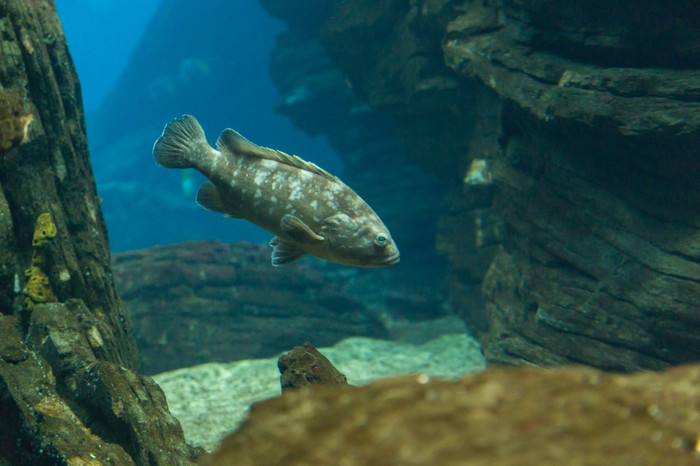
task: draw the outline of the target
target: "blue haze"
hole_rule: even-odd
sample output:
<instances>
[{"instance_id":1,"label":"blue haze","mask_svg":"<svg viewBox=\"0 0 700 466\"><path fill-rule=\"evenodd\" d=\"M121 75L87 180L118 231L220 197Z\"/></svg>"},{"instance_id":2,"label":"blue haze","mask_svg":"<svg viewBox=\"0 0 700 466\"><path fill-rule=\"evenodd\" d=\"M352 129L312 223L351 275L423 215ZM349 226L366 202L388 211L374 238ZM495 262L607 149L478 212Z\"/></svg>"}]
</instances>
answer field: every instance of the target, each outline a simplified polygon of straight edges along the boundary
<instances>
[{"instance_id":1,"label":"blue haze","mask_svg":"<svg viewBox=\"0 0 700 466\"><path fill-rule=\"evenodd\" d=\"M150 151L142 144L136 154L125 154L114 157L115 149L106 150L99 143L109 137L99 125L106 118L100 107L118 82L139 44L146 29L158 11L160 0L56 0L56 5L81 83L89 143L98 191L104 199L103 209L110 234L110 242L114 251L137 248L189 239L217 239L228 242L244 240L265 242L271 235L241 220L222 219L218 214L198 211L193 193L176 192L184 182L180 170L165 170L153 166ZM218 118L255 142L301 156L339 174L343 166L324 138L312 138L294 127L287 118L274 112L279 95L268 74L268 63L275 36L284 30L284 25L267 14L256 0L236 0L231 6L235 11L227 35L239 45L231 59L237 71L226 77L231 92L226 101L235 102L235 108L216 109ZM114 205L125 201L114 195L116 185L123 191L133 185L167 198L183 222L202 226L193 232L170 224L168 219L156 216L173 216L172 210L154 208L155 215L140 206L135 207ZM197 107L209 109L216 106L216 101L172 105L180 112L161 116L153 124L161 128L171 119L182 113L198 113ZM201 120L211 143L223 128L220 122L209 124L205 114ZM193 41L197 41L197 31L186 31ZM127 169L120 172L117 165L123 161ZM133 164L135 158L143 163L142 167ZM194 179L197 186L202 179L197 174ZM143 113L154 113L152 108L144 108ZM155 176L162 186L153 186ZM149 144L160 135L155 131ZM139 108L128 109L138 115ZM127 233L133 236L126 240Z\"/></svg>"}]
</instances>

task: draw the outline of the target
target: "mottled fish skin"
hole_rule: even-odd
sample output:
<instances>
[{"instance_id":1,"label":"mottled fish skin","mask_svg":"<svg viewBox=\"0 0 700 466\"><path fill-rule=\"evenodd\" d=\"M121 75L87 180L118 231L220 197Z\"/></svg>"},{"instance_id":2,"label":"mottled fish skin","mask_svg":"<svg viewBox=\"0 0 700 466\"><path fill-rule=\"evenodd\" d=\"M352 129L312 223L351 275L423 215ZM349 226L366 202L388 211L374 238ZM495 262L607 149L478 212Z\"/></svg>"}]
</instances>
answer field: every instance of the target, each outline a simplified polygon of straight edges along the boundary
<instances>
[{"instance_id":1,"label":"mottled fish skin","mask_svg":"<svg viewBox=\"0 0 700 466\"><path fill-rule=\"evenodd\" d=\"M308 253L332 262L361 267L384 267L394 265L399 262L399 252L387 228L373 210L356 193L337 178L314 164L276 150L255 145L231 129L226 129L221 135L214 150L207 142L204 132L195 118L189 115L170 121L154 145L153 154L157 164L167 168L195 168L210 180L200 187L197 200L203 207L233 217L244 218L276 235L269 244L273 248L272 265L277 266L292 262Z\"/></svg>"}]
</instances>

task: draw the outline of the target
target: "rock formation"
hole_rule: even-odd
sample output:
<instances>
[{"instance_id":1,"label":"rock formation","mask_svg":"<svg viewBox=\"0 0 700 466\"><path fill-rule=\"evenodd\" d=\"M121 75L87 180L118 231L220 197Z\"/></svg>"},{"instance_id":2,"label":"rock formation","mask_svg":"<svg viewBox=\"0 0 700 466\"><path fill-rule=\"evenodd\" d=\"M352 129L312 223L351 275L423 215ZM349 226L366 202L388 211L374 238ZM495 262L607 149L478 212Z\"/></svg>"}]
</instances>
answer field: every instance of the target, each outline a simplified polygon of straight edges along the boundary
<instances>
[{"instance_id":1,"label":"rock formation","mask_svg":"<svg viewBox=\"0 0 700 466\"><path fill-rule=\"evenodd\" d=\"M614 370L657 368L699 359L700 351L700 316L696 308L700 297L698 241L700 196L698 150L700 143L700 74L696 71L700 38L697 28L700 9L694 2L681 2L667 9L652 2L621 2L611 10L602 4L571 1L560 3L554 8L542 1L530 5L514 2L473 4L448 24L443 44L446 64L466 79L477 79L496 93L503 104L499 153L492 170L498 188L494 206L502 222L502 247L487 274L484 289L488 298L491 327L483 343L489 359L495 362L552 364L576 361Z\"/></svg>"},{"instance_id":2,"label":"rock formation","mask_svg":"<svg viewBox=\"0 0 700 466\"><path fill-rule=\"evenodd\" d=\"M454 381L435 380L425 376L385 379L362 387L342 386L311 386L285 392L281 397L256 404L238 431L224 440L218 452L202 459L204 465L313 464L365 465L370 464L436 464L484 465L601 464L612 465L651 464L697 465L699 444L697 421L700 416L699 399L695 387L700 381L700 366L677 367L667 372L630 375L612 375L591 368L571 367L555 371L539 368L495 368Z\"/></svg>"},{"instance_id":3,"label":"rock formation","mask_svg":"<svg viewBox=\"0 0 700 466\"><path fill-rule=\"evenodd\" d=\"M297 389L309 385L347 385L347 380L346 376L336 369L331 362L310 343L306 342L301 346L297 346L281 356L278 361L278 367L281 375L280 380L281 388L283 392L293 389Z\"/></svg>"},{"instance_id":4,"label":"rock formation","mask_svg":"<svg viewBox=\"0 0 700 466\"><path fill-rule=\"evenodd\" d=\"M382 298L367 291L365 296L356 296L332 279L335 267L325 271L319 259L311 264L301 262L280 268L270 267L270 247L248 243L227 244L208 241L194 241L115 254L114 279L133 321L144 374L151 374L213 361L224 362L243 359L270 357L309 340L320 346L329 346L349 336L387 337L388 333L376 314L363 301Z\"/></svg>"},{"instance_id":5,"label":"rock formation","mask_svg":"<svg viewBox=\"0 0 700 466\"><path fill-rule=\"evenodd\" d=\"M184 441L179 422L170 415L161 389L149 378L138 375L136 346L127 314L117 295L112 279L108 240L88 156L79 84L52 1L41 0L7 0L0 5L0 27L3 51L0 55L0 371L0 464L190 464L193 453Z\"/></svg>"},{"instance_id":6,"label":"rock formation","mask_svg":"<svg viewBox=\"0 0 700 466\"><path fill-rule=\"evenodd\" d=\"M598 2L487 2L368 0L342 2L322 27L321 42L328 55L339 65L357 95L392 119L410 159L440 176L449 187L450 200L439 224L438 247L451 262L450 290L452 303L473 329L483 331L482 343L489 361L501 363L560 364L578 362L612 370L659 368L697 359L700 352L698 224L700 121L698 58L700 8L687 0L661 9L656 2L621 2L614 7ZM487 313L481 312L476 294L482 281Z\"/></svg>"}]
</instances>

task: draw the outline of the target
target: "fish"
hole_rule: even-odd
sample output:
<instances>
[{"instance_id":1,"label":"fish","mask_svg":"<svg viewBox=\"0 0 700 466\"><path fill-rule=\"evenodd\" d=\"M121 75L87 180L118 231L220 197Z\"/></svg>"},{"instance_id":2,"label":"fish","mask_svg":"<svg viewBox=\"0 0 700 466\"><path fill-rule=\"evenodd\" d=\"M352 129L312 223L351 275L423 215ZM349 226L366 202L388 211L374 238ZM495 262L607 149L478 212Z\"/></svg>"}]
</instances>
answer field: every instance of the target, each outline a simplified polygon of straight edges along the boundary
<instances>
[{"instance_id":1,"label":"fish","mask_svg":"<svg viewBox=\"0 0 700 466\"><path fill-rule=\"evenodd\" d=\"M232 129L224 129L216 143L216 148L210 146L199 122L192 115L184 115L167 124L153 147L153 156L157 165L167 168L180 169L195 168L208 179L201 186L196 197L197 203L204 208L232 218L243 218L275 235L270 242L272 266L276 267L291 263L309 254L327 261L350 266L379 268L396 265L400 259L400 253L388 229L376 213L358 194L336 177L313 163L277 150L256 145Z\"/></svg>"}]
</instances>

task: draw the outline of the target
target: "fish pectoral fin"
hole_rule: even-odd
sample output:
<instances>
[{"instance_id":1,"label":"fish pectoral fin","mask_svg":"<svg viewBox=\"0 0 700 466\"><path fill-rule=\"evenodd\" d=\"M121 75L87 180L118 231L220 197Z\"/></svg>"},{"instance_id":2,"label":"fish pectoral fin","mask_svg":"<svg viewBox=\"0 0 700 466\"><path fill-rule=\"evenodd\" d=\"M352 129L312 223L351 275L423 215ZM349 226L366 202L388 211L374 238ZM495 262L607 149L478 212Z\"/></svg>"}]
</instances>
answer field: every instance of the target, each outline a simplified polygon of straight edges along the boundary
<instances>
[{"instance_id":1,"label":"fish pectoral fin","mask_svg":"<svg viewBox=\"0 0 700 466\"><path fill-rule=\"evenodd\" d=\"M302 243L317 242L324 241L325 237L317 234L312 229L296 216L290 214L286 214L282 218L280 222L281 229L294 240Z\"/></svg>"},{"instance_id":2,"label":"fish pectoral fin","mask_svg":"<svg viewBox=\"0 0 700 466\"><path fill-rule=\"evenodd\" d=\"M276 236L269 242L269 246L273 248L271 258L271 262L274 267L277 267L294 262L306 254L306 252L298 246Z\"/></svg>"},{"instance_id":3,"label":"fish pectoral fin","mask_svg":"<svg viewBox=\"0 0 700 466\"><path fill-rule=\"evenodd\" d=\"M224 214L233 217L233 215L227 210L220 193L213 183L205 181L201 186L198 192L196 200L199 205L206 209Z\"/></svg>"}]
</instances>

